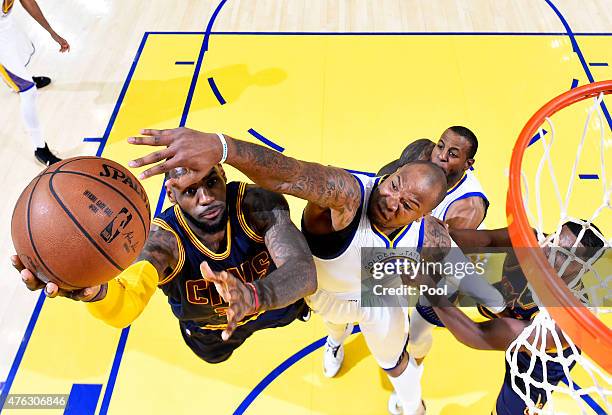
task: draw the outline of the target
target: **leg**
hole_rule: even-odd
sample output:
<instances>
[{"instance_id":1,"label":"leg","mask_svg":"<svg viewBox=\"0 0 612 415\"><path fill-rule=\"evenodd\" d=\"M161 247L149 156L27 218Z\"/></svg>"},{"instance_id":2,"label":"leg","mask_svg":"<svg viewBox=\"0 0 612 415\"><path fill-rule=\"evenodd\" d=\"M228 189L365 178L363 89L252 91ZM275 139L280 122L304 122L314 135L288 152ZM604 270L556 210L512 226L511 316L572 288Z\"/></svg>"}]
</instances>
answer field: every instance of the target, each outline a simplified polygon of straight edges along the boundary
<instances>
[{"instance_id":1,"label":"leg","mask_svg":"<svg viewBox=\"0 0 612 415\"><path fill-rule=\"evenodd\" d=\"M419 366L422 362L431 349L433 341L432 332L435 325L433 324L422 316L419 308L415 308L411 314L409 344L409 350L410 354L416 361Z\"/></svg>"},{"instance_id":2,"label":"leg","mask_svg":"<svg viewBox=\"0 0 612 415\"><path fill-rule=\"evenodd\" d=\"M424 413L422 404L420 379L422 374L422 368L417 365L413 358L409 357L405 350L407 339L404 311L398 307L364 308L364 316L360 321L360 326L368 347L379 365L385 370L396 392L399 403L405 415L414 415Z\"/></svg>"},{"instance_id":3,"label":"leg","mask_svg":"<svg viewBox=\"0 0 612 415\"><path fill-rule=\"evenodd\" d=\"M307 303L313 311L322 316L328 333L323 358L323 372L326 377L334 377L339 371L343 362L344 355L343 342L352 334L353 324L357 317L358 303L339 299L335 295L326 292L322 290L318 290L315 294L306 298Z\"/></svg>"},{"instance_id":4,"label":"leg","mask_svg":"<svg viewBox=\"0 0 612 415\"><path fill-rule=\"evenodd\" d=\"M24 52L28 46L20 36L19 31L8 30L0 35L0 43L3 45L0 49L0 76L8 86L20 95L20 105L23 120L30 137L35 153L35 157L42 163L47 166L61 160L51 153L43 139L43 135L37 112L36 103L36 88L34 80L25 66L30 57L29 53Z\"/></svg>"}]
</instances>

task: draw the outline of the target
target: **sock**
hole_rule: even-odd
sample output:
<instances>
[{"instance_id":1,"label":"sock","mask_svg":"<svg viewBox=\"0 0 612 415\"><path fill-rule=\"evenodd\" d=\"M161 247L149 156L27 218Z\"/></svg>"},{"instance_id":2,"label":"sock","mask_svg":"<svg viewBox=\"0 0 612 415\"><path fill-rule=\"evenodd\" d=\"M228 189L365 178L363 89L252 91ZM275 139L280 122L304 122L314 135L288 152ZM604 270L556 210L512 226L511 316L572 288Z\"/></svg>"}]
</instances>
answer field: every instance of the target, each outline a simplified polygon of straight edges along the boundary
<instances>
[{"instance_id":1,"label":"sock","mask_svg":"<svg viewBox=\"0 0 612 415\"><path fill-rule=\"evenodd\" d=\"M38 117L36 105L36 101L37 93L36 88L30 88L29 90L20 93L20 105L23 119L31 139L34 149L39 148L45 148L45 143L42 135L42 131Z\"/></svg>"},{"instance_id":2,"label":"sock","mask_svg":"<svg viewBox=\"0 0 612 415\"><path fill-rule=\"evenodd\" d=\"M351 331L348 330L349 324L336 324L325 321L325 326L327 327L328 335L327 341L331 346L336 347L341 345L346 339L351 334L353 325L350 324Z\"/></svg>"},{"instance_id":3,"label":"sock","mask_svg":"<svg viewBox=\"0 0 612 415\"><path fill-rule=\"evenodd\" d=\"M389 379L395 390L402 405L403 413L405 415L413 415L421 407L421 378L423 371L423 366L418 366L411 355L409 358L408 364L404 372L397 377L392 377L388 375Z\"/></svg>"}]
</instances>

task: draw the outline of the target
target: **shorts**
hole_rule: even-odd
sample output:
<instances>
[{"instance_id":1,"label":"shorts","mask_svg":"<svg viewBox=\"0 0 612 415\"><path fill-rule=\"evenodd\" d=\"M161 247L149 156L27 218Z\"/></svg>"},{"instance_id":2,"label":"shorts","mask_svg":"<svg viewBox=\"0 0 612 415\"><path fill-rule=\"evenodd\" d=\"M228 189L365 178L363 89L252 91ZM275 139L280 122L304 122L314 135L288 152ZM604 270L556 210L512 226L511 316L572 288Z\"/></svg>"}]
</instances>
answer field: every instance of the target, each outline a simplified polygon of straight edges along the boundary
<instances>
[{"instance_id":1,"label":"shorts","mask_svg":"<svg viewBox=\"0 0 612 415\"><path fill-rule=\"evenodd\" d=\"M255 319L237 327L231 337L224 342L221 337L222 330L203 329L195 322L190 320L179 322L181 333L185 342L197 356L209 363L219 363L228 359L236 349L240 346L256 331L269 328L282 327L288 325L297 318L303 315L306 306L304 300L300 300L295 303L284 308L275 310L269 310L261 314Z\"/></svg>"},{"instance_id":2,"label":"shorts","mask_svg":"<svg viewBox=\"0 0 612 415\"><path fill-rule=\"evenodd\" d=\"M31 58L35 51L34 46L24 33L15 24L11 24L10 27L0 30L0 76L8 86L16 92L24 92L34 87L35 84L30 73L26 68Z\"/></svg>"},{"instance_id":3,"label":"shorts","mask_svg":"<svg viewBox=\"0 0 612 415\"><path fill-rule=\"evenodd\" d=\"M505 361L505 373L503 385L497 399L493 415L530 415L527 405L515 391L512 386L512 380L509 363ZM549 361L547 364L547 376L546 383L556 385L565 378L563 367L560 363ZM531 400L535 403L538 408L543 408L547 401L547 395L545 390L529 384L529 395ZM526 373L530 367L531 355L526 352L519 352L517 359L517 364L519 373ZM532 378L537 381L543 382L543 368L541 359L537 359L532 374ZM526 386L520 377L515 377L516 386L525 394ZM563 350L566 357L572 353L570 348ZM577 362L574 361L570 367L570 371Z\"/></svg>"}]
</instances>

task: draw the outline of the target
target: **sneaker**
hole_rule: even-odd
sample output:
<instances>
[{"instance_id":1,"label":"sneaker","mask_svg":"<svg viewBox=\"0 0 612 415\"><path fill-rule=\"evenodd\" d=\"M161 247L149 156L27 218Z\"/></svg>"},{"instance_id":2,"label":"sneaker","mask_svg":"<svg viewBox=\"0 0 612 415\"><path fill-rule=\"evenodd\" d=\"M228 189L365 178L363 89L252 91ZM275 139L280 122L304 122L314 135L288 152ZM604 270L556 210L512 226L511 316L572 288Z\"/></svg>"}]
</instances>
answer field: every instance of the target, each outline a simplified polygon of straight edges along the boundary
<instances>
[{"instance_id":1,"label":"sneaker","mask_svg":"<svg viewBox=\"0 0 612 415\"><path fill-rule=\"evenodd\" d=\"M311 309L307 306L309 305L304 304L304 307L300 310L300 314L298 315L297 319L303 322L306 322L310 320L311 316Z\"/></svg>"},{"instance_id":2,"label":"sneaker","mask_svg":"<svg viewBox=\"0 0 612 415\"><path fill-rule=\"evenodd\" d=\"M51 83L51 79L49 77L43 76L33 76L32 78L35 84L37 89L39 89L43 88L47 86Z\"/></svg>"},{"instance_id":3,"label":"sneaker","mask_svg":"<svg viewBox=\"0 0 612 415\"><path fill-rule=\"evenodd\" d=\"M394 415L404 415L402 405L396 392L394 390L389 398L388 405L388 410L389 414ZM421 401L421 405L414 414L404 414L406 415L426 415L426 407L424 401Z\"/></svg>"},{"instance_id":4,"label":"sneaker","mask_svg":"<svg viewBox=\"0 0 612 415\"><path fill-rule=\"evenodd\" d=\"M344 357L344 349L342 344L335 346L331 344L328 336L325 347L324 355L324 359L323 366L324 376L331 378L335 376L339 371L342 365ZM347 324L344 336L345 340L351 333L353 328L353 324Z\"/></svg>"},{"instance_id":5,"label":"sneaker","mask_svg":"<svg viewBox=\"0 0 612 415\"><path fill-rule=\"evenodd\" d=\"M37 148L34 153L35 158L41 163L47 167L62 160L54 155L49 149L47 144L45 142L45 147L41 148Z\"/></svg>"}]
</instances>

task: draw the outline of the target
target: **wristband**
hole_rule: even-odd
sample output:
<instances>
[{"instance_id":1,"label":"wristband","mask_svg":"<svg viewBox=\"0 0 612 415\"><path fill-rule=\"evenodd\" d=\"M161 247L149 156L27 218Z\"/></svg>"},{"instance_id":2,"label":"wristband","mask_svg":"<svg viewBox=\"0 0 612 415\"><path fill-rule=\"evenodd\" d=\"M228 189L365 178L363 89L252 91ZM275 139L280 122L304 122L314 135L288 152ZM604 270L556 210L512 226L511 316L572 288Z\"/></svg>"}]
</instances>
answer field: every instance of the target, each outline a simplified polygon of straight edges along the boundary
<instances>
[{"instance_id":1,"label":"wristband","mask_svg":"<svg viewBox=\"0 0 612 415\"><path fill-rule=\"evenodd\" d=\"M259 305L259 300L256 288L253 283L246 283L246 285L250 287L252 290L254 295L255 307L255 311L256 313L259 309L260 303Z\"/></svg>"},{"instance_id":2,"label":"wristband","mask_svg":"<svg viewBox=\"0 0 612 415\"><path fill-rule=\"evenodd\" d=\"M223 149L221 150L223 151L221 161L220 159L219 164L223 164L226 161L228 153L228 147L227 142L224 136L220 133L216 133L221 143Z\"/></svg>"}]
</instances>

